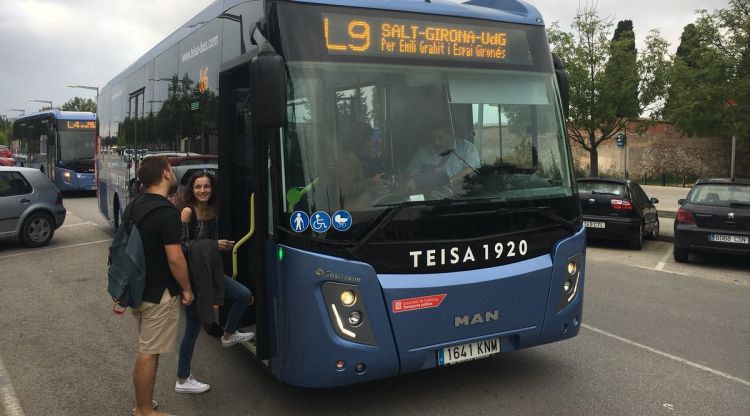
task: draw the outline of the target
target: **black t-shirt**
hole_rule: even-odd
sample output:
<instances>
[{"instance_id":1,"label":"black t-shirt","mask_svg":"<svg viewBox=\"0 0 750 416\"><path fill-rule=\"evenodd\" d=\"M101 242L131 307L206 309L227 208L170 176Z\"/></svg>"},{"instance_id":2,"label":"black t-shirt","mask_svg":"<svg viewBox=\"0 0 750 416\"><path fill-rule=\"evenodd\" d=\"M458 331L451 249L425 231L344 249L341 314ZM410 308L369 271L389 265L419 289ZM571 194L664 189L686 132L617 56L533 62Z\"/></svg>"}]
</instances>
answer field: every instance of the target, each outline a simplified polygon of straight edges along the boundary
<instances>
[{"instance_id":1,"label":"black t-shirt","mask_svg":"<svg viewBox=\"0 0 750 416\"><path fill-rule=\"evenodd\" d=\"M146 282L143 300L148 302L159 303L165 289L169 289L171 296L180 295L180 286L170 271L164 245L181 244L182 225L179 212L169 200L158 194L145 193L134 201L131 214L136 223L142 239L146 261ZM139 217L153 207L159 207L150 211L144 218Z\"/></svg>"}]
</instances>

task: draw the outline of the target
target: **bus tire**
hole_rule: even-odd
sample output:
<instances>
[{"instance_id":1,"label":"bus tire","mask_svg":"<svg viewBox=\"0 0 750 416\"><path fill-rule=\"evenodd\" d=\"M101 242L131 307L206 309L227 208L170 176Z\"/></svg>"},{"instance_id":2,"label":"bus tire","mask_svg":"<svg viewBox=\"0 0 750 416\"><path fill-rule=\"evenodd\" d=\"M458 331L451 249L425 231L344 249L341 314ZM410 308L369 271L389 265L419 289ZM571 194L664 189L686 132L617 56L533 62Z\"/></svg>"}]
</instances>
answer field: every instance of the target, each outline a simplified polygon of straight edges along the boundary
<instances>
[{"instance_id":1,"label":"bus tire","mask_svg":"<svg viewBox=\"0 0 750 416\"><path fill-rule=\"evenodd\" d=\"M115 231L119 230L120 220L120 214L119 199L115 198L113 202L113 219Z\"/></svg>"},{"instance_id":2,"label":"bus tire","mask_svg":"<svg viewBox=\"0 0 750 416\"><path fill-rule=\"evenodd\" d=\"M224 332L222 328L215 322L210 323L212 324L202 324L204 331L211 336L217 338L222 336Z\"/></svg>"},{"instance_id":3,"label":"bus tire","mask_svg":"<svg viewBox=\"0 0 750 416\"><path fill-rule=\"evenodd\" d=\"M55 223L53 218L45 212L38 211L29 215L22 224L19 234L19 238L24 245L33 248L42 246L48 244L54 235L55 227Z\"/></svg>"}]
</instances>

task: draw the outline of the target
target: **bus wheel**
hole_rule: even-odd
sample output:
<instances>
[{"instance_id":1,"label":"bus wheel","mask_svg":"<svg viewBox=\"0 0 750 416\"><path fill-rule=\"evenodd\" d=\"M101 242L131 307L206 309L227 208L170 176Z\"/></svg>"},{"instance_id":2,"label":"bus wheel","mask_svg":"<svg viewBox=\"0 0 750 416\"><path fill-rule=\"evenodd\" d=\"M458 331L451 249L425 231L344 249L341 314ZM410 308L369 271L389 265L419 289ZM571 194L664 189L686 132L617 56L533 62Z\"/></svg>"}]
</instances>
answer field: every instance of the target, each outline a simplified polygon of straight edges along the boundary
<instances>
[{"instance_id":1,"label":"bus wheel","mask_svg":"<svg viewBox=\"0 0 750 416\"><path fill-rule=\"evenodd\" d=\"M204 331L213 337L217 338L222 336L224 332L224 330L215 322L210 323L212 324L203 324L203 327Z\"/></svg>"},{"instance_id":2,"label":"bus wheel","mask_svg":"<svg viewBox=\"0 0 750 416\"><path fill-rule=\"evenodd\" d=\"M113 219L114 223L115 231L119 229L120 221L120 213L119 202L116 198L113 203Z\"/></svg>"},{"instance_id":3,"label":"bus wheel","mask_svg":"<svg viewBox=\"0 0 750 416\"><path fill-rule=\"evenodd\" d=\"M29 247L37 247L45 245L52 239L55 230L54 221L48 214L41 212L37 212L31 214L24 222L21 228L19 237L22 243Z\"/></svg>"}]
</instances>

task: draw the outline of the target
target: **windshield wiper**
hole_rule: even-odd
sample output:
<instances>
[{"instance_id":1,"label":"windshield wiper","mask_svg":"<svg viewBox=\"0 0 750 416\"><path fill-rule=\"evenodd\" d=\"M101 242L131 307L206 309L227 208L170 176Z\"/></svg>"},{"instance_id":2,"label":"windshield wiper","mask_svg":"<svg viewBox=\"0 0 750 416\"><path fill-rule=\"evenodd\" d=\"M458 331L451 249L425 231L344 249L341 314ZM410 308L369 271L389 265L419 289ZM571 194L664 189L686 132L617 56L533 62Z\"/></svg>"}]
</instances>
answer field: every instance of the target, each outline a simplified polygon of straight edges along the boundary
<instances>
[{"instance_id":1,"label":"windshield wiper","mask_svg":"<svg viewBox=\"0 0 750 416\"><path fill-rule=\"evenodd\" d=\"M376 225L371 228L363 238L358 241L350 248L346 250L350 255L354 254L362 248L375 234L381 230L402 210L407 207L422 206L432 206L441 205L453 200L443 199L438 200L418 201L406 201L396 205L376 205L373 207L385 206L389 207L377 218L375 219Z\"/></svg>"},{"instance_id":2,"label":"windshield wiper","mask_svg":"<svg viewBox=\"0 0 750 416\"><path fill-rule=\"evenodd\" d=\"M441 199L443 200L417 201L409 201L396 205L390 205L379 217L374 220L378 223L362 238L346 251L350 254L354 254L367 244L374 235L381 230L402 210L407 207L422 206L450 205L456 203L464 203L467 201L459 200ZM572 222L556 214L547 206L534 206L536 207L513 208L503 208L491 211L500 214L508 214L530 212L536 213L554 221L568 230L574 232L578 231L578 227ZM493 200L493 198L487 198L486 200ZM465 215L470 215L470 213L466 213Z\"/></svg>"},{"instance_id":3,"label":"windshield wiper","mask_svg":"<svg viewBox=\"0 0 750 416\"><path fill-rule=\"evenodd\" d=\"M575 223L564 218L558 215L552 211L551 207L545 206L539 206L535 207L521 208L517 211L523 212L526 211L533 212L537 213L549 219L551 219L570 231L577 232L578 228Z\"/></svg>"}]
</instances>

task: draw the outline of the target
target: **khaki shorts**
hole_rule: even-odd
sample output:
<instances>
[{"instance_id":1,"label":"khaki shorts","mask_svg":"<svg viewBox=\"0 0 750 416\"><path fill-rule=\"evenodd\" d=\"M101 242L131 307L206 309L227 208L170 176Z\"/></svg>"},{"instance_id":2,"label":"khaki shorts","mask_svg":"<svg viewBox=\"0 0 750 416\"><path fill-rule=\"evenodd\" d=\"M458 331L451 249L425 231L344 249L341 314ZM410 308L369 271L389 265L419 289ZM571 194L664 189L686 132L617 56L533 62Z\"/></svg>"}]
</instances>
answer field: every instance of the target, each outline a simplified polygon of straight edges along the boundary
<instances>
[{"instance_id":1,"label":"khaki shorts","mask_svg":"<svg viewBox=\"0 0 750 416\"><path fill-rule=\"evenodd\" d=\"M159 304L144 301L139 308L133 310L133 315L136 319L139 333L139 352L143 354L155 354L170 353L175 349L177 338L178 326L180 318L180 307L179 296L172 297L167 289L163 294Z\"/></svg>"}]
</instances>

